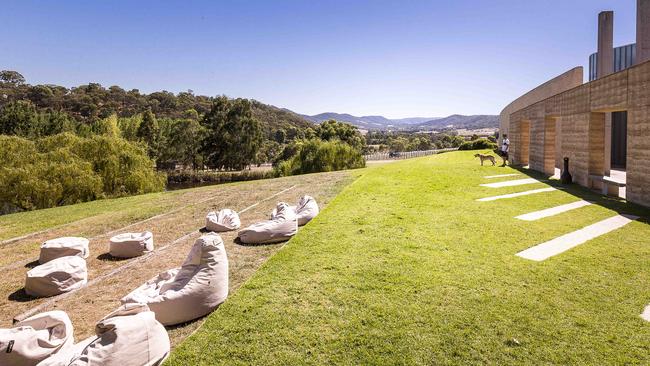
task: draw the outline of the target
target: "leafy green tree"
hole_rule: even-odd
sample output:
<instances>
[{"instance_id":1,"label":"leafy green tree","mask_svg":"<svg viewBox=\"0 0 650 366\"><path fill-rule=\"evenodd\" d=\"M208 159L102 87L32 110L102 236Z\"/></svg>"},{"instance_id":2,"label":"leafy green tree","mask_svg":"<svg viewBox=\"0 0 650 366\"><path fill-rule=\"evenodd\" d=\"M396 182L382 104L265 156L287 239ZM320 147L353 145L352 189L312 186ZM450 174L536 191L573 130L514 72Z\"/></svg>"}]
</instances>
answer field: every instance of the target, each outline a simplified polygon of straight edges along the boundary
<instances>
[{"instance_id":1,"label":"leafy green tree","mask_svg":"<svg viewBox=\"0 0 650 366\"><path fill-rule=\"evenodd\" d=\"M365 147L365 140L357 128L350 124L336 121L334 120L329 120L323 122L315 128L315 134L317 138L328 141L335 140L337 139L347 144L360 151Z\"/></svg>"},{"instance_id":2,"label":"leafy green tree","mask_svg":"<svg viewBox=\"0 0 650 366\"><path fill-rule=\"evenodd\" d=\"M225 96L216 97L212 109L203 117L202 124L206 129L206 134L201 151L209 167L219 169L233 169L240 170L254 162L262 142L262 130L257 119L253 118L250 101L245 99L230 99Z\"/></svg>"},{"instance_id":3,"label":"leafy green tree","mask_svg":"<svg viewBox=\"0 0 650 366\"><path fill-rule=\"evenodd\" d=\"M39 117L41 121L40 125L41 129L39 136L49 136L58 134L66 132L75 132L76 128L76 123L66 112L53 110L45 113L41 113Z\"/></svg>"},{"instance_id":4,"label":"leafy green tree","mask_svg":"<svg viewBox=\"0 0 650 366\"><path fill-rule=\"evenodd\" d=\"M279 129L275 131L274 135L274 139L276 143L282 144L285 142L287 135L286 131L283 129Z\"/></svg>"},{"instance_id":5,"label":"leafy green tree","mask_svg":"<svg viewBox=\"0 0 650 366\"><path fill-rule=\"evenodd\" d=\"M82 202L104 197L111 197L160 191L164 188L165 176L154 171L152 160L148 158L144 149L140 146L120 138L94 135L90 138L84 138L68 133L64 133L48 137L31 140L15 136L0 136L0 186L0 208L11 208L21 210L28 210Z\"/></svg>"},{"instance_id":6,"label":"leafy green tree","mask_svg":"<svg viewBox=\"0 0 650 366\"><path fill-rule=\"evenodd\" d=\"M99 120L93 124L93 129L95 133L101 135L105 135L113 137L121 137L121 131L118 125L118 118L116 114L113 114L103 119Z\"/></svg>"},{"instance_id":7,"label":"leafy green tree","mask_svg":"<svg viewBox=\"0 0 650 366\"><path fill-rule=\"evenodd\" d=\"M143 115L142 120L138 128L136 135L139 140L147 144L148 149L147 150L148 154L152 159L156 159L158 155L158 151L159 145L158 146L159 136L159 126L155 116L151 110L147 110Z\"/></svg>"},{"instance_id":8,"label":"leafy green tree","mask_svg":"<svg viewBox=\"0 0 650 366\"><path fill-rule=\"evenodd\" d=\"M409 140L406 138L402 136L398 136L398 137L390 139L388 143L389 149L394 152L403 152L408 150Z\"/></svg>"},{"instance_id":9,"label":"leafy green tree","mask_svg":"<svg viewBox=\"0 0 650 366\"><path fill-rule=\"evenodd\" d=\"M281 162L275 167L278 174L283 176L319 172L333 171L347 169L361 168L365 166L365 161L360 151L347 144L339 140L325 141L318 139L303 140L296 143L296 154L287 160Z\"/></svg>"},{"instance_id":10,"label":"leafy green tree","mask_svg":"<svg viewBox=\"0 0 650 366\"><path fill-rule=\"evenodd\" d=\"M202 140L205 134L205 129L198 121L191 119L182 119L173 121L170 127L169 134L165 139L165 144L161 148L159 160L168 163L175 163L177 162L196 170L202 166L203 160L200 152Z\"/></svg>"},{"instance_id":11,"label":"leafy green tree","mask_svg":"<svg viewBox=\"0 0 650 366\"><path fill-rule=\"evenodd\" d=\"M36 137L40 128L40 122L38 113L35 105L30 101L19 100L5 105L0 112L0 134L9 135L15 135L25 137Z\"/></svg>"},{"instance_id":12,"label":"leafy green tree","mask_svg":"<svg viewBox=\"0 0 650 366\"><path fill-rule=\"evenodd\" d=\"M142 114L138 114L130 117L123 117L118 119L118 125L122 137L130 141L138 141L137 133L140 125L142 121Z\"/></svg>"}]
</instances>

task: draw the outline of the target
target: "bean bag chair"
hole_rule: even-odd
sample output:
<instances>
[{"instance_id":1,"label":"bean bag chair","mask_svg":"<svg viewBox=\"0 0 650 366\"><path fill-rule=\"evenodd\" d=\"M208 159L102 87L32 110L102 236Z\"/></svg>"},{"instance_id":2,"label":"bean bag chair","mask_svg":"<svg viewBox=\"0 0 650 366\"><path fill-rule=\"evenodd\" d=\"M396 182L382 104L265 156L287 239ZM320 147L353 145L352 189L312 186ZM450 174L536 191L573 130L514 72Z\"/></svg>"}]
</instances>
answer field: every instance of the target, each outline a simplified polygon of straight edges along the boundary
<instances>
[{"instance_id":1,"label":"bean bag chair","mask_svg":"<svg viewBox=\"0 0 650 366\"><path fill-rule=\"evenodd\" d=\"M227 298L229 282L228 262L223 241L217 233L209 233L197 239L184 263L181 267L163 272L151 279L128 295L121 299L123 304L136 303L147 304L156 315L156 319L166 326L187 322L203 316L211 312Z\"/></svg>"},{"instance_id":2,"label":"bean bag chair","mask_svg":"<svg viewBox=\"0 0 650 366\"><path fill-rule=\"evenodd\" d=\"M239 229L241 225L239 215L234 211L230 209L221 209L218 213L213 211L208 213L206 217L206 230L214 232L224 232Z\"/></svg>"},{"instance_id":3,"label":"bean bag chair","mask_svg":"<svg viewBox=\"0 0 650 366\"><path fill-rule=\"evenodd\" d=\"M273 219L254 224L240 231L238 235L242 243L249 244L267 244L280 242L288 240L297 233L298 225L295 210L285 203L278 203L273 215Z\"/></svg>"},{"instance_id":4,"label":"bean bag chair","mask_svg":"<svg viewBox=\"0 0 650 366\"><path fill-rule=\"evenodd\" d=\"M170 350L170 341L166 329L155 319L155 315L144 304L129 304L122 306L97 323L95 328L96 336L87 339L77 344L66 352L61 352L41 362L38 366L129 366L160 365L168 357Z\"/></svg>"},{"instance_id":5,"label":"bean bag chair","mask_svg":"<svg viewBox=\"0 0 650 366\"><path fill-rule=\"evenodd\" d=\"M64 311L51 311L38 314L17 323L10 329L0 329L0 365L29 366L37 365L41 361L58 352L72 346L73 342L73 327L69 318Z\"/></svg>"},{"instance_id":6,"label":"bean bag chair","mask_svg":"<svg viewBox=\"0 0 650 366\"><path fill-rule=\"evenodd\" d=\"M140 256L153 250L154 249L153 236L151 232L147 231L142 233L125 233L114 236L110 239L109 254L114 257L123 258L130 258Z\"/></svg>"},{"instance_id":7,"label":"bean bag chair","mask_svg":"<svg viewBox=\"0 0 650 366\"><path fill-rule=\"evenodd\" d=\"M319 214L319 207L317 203L313 197L306 195L301 198L296 206L289 206L295 213L298 221L298 225L302 226L306 224ZM273 211L271 215L271 219L275 219L277 214L277 207Z\"/></svg>"},{"instance_id":8,"label":"bean bag chair","mask_svg":"<svg viewBox=\"0 0 650 366\"><path fill-rule=\"evenodd\" d=\"M87 258L89 255L89 240L81 237L63 237L59 238L53 239L43 242L40 248L39 263L43 264L57 258L68 256L78 256L82 258Z\"/></svg>"},{"instance_id":9,"label":"bean bag chair","mask_svg":"<svg viewBox=\"0 0 650 366\"><path fill-rule=\"evenodd\" d=\"M36 297L45 297L52 296L77 289L83 286L87 283L87 269L85 260L77 256L68 256L55 259L34 268L27 272L25 284L25 290L28 295Z\"/></svg>"}]
</instances>

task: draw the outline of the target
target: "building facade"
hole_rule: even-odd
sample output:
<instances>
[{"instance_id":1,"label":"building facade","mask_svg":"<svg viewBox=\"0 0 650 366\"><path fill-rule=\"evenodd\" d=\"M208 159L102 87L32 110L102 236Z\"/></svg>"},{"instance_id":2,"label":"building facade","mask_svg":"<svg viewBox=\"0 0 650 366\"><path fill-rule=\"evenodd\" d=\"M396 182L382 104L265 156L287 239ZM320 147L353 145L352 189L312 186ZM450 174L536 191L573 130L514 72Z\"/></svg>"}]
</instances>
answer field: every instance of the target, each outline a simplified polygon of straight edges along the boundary
<instances>
[{"instance_id":1,"label":"building facade","mask_svg":"<svg viewBox=\"0 0 650 366\"><path fill-rule=\"evenodd\" d=\"M599 15L598 51L594 58L594 69L590 69L590 82L584 84L577 78L580 68L574 69L553 79L521 97L504 109L505 119L502 118L502 132L508 134L511 142L510 153L513 164L529 165L530 169L554 175L556 170L562 168L563 158L570 158L570 171L576 184L601 190L614 169L623 173L627 200L650 207L650 26L650 0L637 0L637 46L625 46L616 51L613 46L613 12L604 12Z\"/></svg>"}]
</instances>

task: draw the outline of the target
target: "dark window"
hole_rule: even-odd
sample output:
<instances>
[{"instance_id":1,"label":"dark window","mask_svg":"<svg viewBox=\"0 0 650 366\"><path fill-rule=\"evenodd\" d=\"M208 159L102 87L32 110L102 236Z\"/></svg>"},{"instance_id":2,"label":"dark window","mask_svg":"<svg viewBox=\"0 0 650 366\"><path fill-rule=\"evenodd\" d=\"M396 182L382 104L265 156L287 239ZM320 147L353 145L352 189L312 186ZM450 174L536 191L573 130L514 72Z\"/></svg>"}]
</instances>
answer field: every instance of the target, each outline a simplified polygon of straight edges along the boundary
<instances>
[{"instance_id":1,"label":"dark window","mask_svg":"<svg viewBox=\"0 0 650 366\"><path fill-rule=\"evenodd\" d=\"M611 158L611 167L614 169L626 169L627 139L627 112L612 112L612 125Z\"/></svg>"}]
</instances>

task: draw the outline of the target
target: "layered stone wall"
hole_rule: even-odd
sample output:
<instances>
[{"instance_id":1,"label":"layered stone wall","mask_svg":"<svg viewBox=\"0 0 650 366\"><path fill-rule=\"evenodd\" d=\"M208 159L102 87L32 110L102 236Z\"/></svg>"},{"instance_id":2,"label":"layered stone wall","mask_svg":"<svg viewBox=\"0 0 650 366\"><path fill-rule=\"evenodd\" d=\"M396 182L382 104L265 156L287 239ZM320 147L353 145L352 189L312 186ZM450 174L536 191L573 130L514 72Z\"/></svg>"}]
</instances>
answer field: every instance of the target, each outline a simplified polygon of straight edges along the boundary
<instances>
[{"instance_id":1,"label":"layered stone wall","mask_svg":"<svg viewBox=\"0 0 650 366\"><path fill-rule=\"evenodd\" d=\"M559 167L563 157L569 157L571 165L570 170L576 183L589 187L589 175L605 175L608 171L608 132L607 113L618 111L628 111L627 162L627 200L650 207L650 62L645 62L631 68L573 88L528 105L510 113L508 120L508 129L510 133L512 162L516 164L529 164L532 169L551 175L555 167Z\"/></svg>"}]
</instances>

